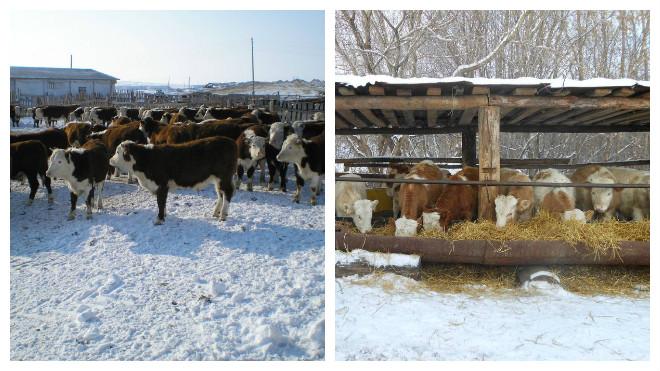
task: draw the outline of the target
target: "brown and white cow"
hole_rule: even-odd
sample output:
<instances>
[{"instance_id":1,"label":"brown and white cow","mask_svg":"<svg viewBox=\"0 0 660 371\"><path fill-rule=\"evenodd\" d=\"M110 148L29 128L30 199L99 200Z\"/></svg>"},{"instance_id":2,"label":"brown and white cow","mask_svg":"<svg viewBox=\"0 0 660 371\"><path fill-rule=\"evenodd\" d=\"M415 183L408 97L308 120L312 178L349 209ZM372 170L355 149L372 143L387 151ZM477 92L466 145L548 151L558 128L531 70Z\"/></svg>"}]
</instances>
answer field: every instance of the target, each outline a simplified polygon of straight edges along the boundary
<instances>
[{"instance_id":1,"label":"brown and white cow","mask_svg":"<svg viewBox=\"0 0 660 371\"><path fill-rule=\"evenodd\" d=\"M201 190L213 182L218 197L213 216L226 221L230 202L234 192L232 178L237 166L237 147L233 140L223 137L212 137L193 141L182 144L168 145L140 145L128 140L120 143L109 163L123 171L133 173L141 186L156 195L159 210L155 225L164 223L167 196L169 191L178 188L190 188Z\"/></svg>"},{"instance_id":2,"label":"brown and white cow","mask_svg":"<svg viewBox=\"0 0 660 371\"><path fill-rule=\"evenodd\" d=\"M118 116L119 115L121 117L125 117L131 119L131 121L141 120L140 119L140 109L138 108L120 107Z\"/></svg>"},{"instance_id":3,"label":"brown and white cow","mask_svg":"<svg viewBox=\"0 0 660 371\"><path fill-rule=\"evenodd\" d=\"M446 231L449 225L454 222L466 220L471 221L477 217L478 199L478 187L473 185L447 184L438 198L433 209L426 209L423 215L424 228L428 230L439 229ZM449 177L448 180L459 181L474 181L478 180L478 169L474 168L464 168L464 169Z\"/></svg>"},{"instance_id":4,"label":"brown and white cow","mask_svg":"<svg viewBox=\"0 0 660 371\"><path fill-rule=\"evenodd\" d=\"M279 161L276 159L281 149L287 133L286 131L287 127L285 123L277 122L270 125L268 140L266 146L266 161L269 174L268 191L272 190L276 175L279 174L280 178L280 189L282 192L286 192L286 175L288 167L288 163Z\"/></svg>"},{"instance_id":5,"label":"brown and white cow","mask_svg":"<svg viewBox=\"0 0 660 371\"><path fill-rule=\"evenodd\" d=\"M296 121L292 124L292 128L294 133L303 138L310 138L318 135L324 131L325 126L323 121Z\"/></svg>"},{"instance_id":6,"label":"brown and white cow","mask_svg":"<svg viewBox=\"0 0 660 371\"><path fill-rule=\"evenodd\" d=\"M534 202L536 210L544 210L556 216L566 219L572 219L569 215L576 215L576 213L572 212L575 208L575 189L571 187L537 187L534 187ZM533 182L554 183L571 183L569 178L557 170L552 168L542 170L533 177Z\"/></svg>"},{"instance_id":7,"label":"brown and white cow","mask_svg":"<svg viewBox=\"0 0 660 371\"><path fill-rule=\"evenodd\" d=\"M624 188L621 192L621 199L618 208L619 214L625 219L638 221L650 217L650 188ZM628 184L650 184L650 173L647 171L629 168L617 167L610 167L609 170L614 176L617 183Z\"/></svg>"},{"instance_id":8,"label":"brown and white cow","mask_svg":"<svg viewBox=\"0 0 660 371\"><path fill-rule=\"evenodd\" d=\"M615 217L621 198L622 188L575 188L576 208L583 210L594 210L596 217L600 217L604 220L609 220ZM588 165L576 170L570 177L573 183L616 184L616 178L608 168L597 165Z\"/></svg>"},{"instance_id":9,"label":"brown and white cow","mask_svg":"<svg viewBox=\"0 0 660 371\"><path fill-rule=\"evenodd\" d=\"M80 106L74 105L44 105L46 106L35 107L33 111L33 115L34 127L38 127L41 120L45 120L46 126L53 126L52 122L56 122L60 119L67 120L70 113L76 110Z\"/></svg>"},{"instance_id":10,"label":"brown and white cow","mask_svg":"<svg viewBox=\"0 0 660 371\"><path fill-rule=\"evenodd\" d=\"M42 142L37 140L29 140L10 144L10 177L13 179L17 178L19 174L23 174L27 177L30 188L29 198L27 202L28 206L32 204L39 186L38 176L40 177L48 193L48 202L52 204L53 200L50 178L46 174L48 166L48 150Z\"/></svg>"},{"instance_id":11,"label":"brown and white cow","mask_svg":"<svg viewBox=\"0 0 660 371\"><path fill-rule=\"evenodd\" d=\"M386 190L386 194L392 198L392 213L394 218L399 218L400 208L398 195L401 185L400 183L385 183ZM389 164L387 172L387 179L399 179L404 178L410 171L413 165L406 164L402 164L392 163L394 164Z\"/></svg>"},{"instance_id":12,"label":"brown and white cow","mask_svg":"<svg viewBox=\"0 0 660 371\"><path fill-rule=\"evenodd\" d=\"M502 186L498 187L498 195L495 200L496 224L496 228L504 228L507 224L522 221L528 221L533 216L534 202L534 191L532 186L520 186ZM526 175L519 171L514 169L502 168L500 172L500 181L523 182L531 182L530 178Z\"/></svg>"},{"instance_id":13,"label":"brown and white cow","mask_svg":"<svg viewBox=\"0 0 660 371\"><path fill-rule=\"evenodd\" d=\"M93 107L90 111L90 122L97 124L102 124L108 126L109 124L117 114L117 109L113 107Z\"/></svg>"},{"instance_id":14,"label":"brown and white cow","mask_svg":"<svg viewBox=\"0 0 660 371\"><path fill-rule=\"evenodd\" d=\"M79 197L85 200L86 208L86 218L90 219L92 215L92 202L96 193L96 205L98 209L103 209L102 194L106 174L108 170L108 154L107 147L99 140L92 139L83 144L81 148L55 149L49 159L49 166L45 175L63 179L69 188L71 205L68 220L75 219L76 204Z\"/></svg>"},{"instance_id":15,"label":"brown and white cow","mask_svg":"<svg viewBox=\"0 0 660 371\"><path fill-rule=\"evenodd\" d=\"M421 217L424 210L434 207L437 199L444 190L445 185L437 184L417 184L410 183L401 185L398 195L401 211L401 217L395 221L396 229L395 235L400 236L414 236L417 231L418 224L417 220ZM411 170L403 179L433 180L439 180L447 178L446 172L443 171L431 161L425 160L413 166Z\"/></svg>"},{"instance_id":16,"label":"brown and white cow","mask_svg":"<svg viewBox=\"0 0 660 371\"><path fill-rule=\"evenodd\" d=\"M243 131L236 140L238 151L238 158L237 175L235 187L239 189L243 176L244 169L248 176L247 191L253 191L253 176L257 165L260 164L262 169L261 174L263 178L264 172L263 161L266 155L266 140L268 133L261 125L254 125Z\"/></svg>"},{"instance_id":17,"label":"brown and white cow","mask_svg":"<svg viewBox=\"0 0 660 371\"><path fill-rule=\"evenodd\" d=\"M324 161L325 157L324 150L324 133L321 134L308 140L299 137L295 134L289 135L283 143L281 151L276 157L277 161L294 163L297 169L296 178L296 192L294 195L293 201L297 203L300 201L300 194L305 181L309 181L312 195L310 201L312 205L316 205L316 198L320 193L321 181L324 174Z\"/></svg>"},{"instance_id":18,"label":"brown and white cow","mask_svg":"<svg viewBox=\"0 0 660 371\"><path fill-rule=\"evenodd\" d=\"M131 123L119 126L109 127L106 130L90 134L88 137L101 140L108 150L108 153L112 154L120 143L126 140L130 140L139 143L147 143L144 133L140 129L140 121L136 121ZM110 179L113 172L118 176L119 172L111 166L108 170L107 179ZM128 183L131 183L133 179L130 173L128 175Z\"/></svg>"},{"instance_id":19,"label":"brown and white cow","mask_svg":"<svg viewBox=\"0 0 660 371\"><path fill-rule=\"evenodd\" d=\"M337 217L351 217L354 224L361 233L368 233L372 228L372 221L373 213L379 202L378 200L371 200L367 199L367 195L366 184L362 182L338 181L335 184L335 213ZM345 174L340 178L361 178L356 174Z\"/></svg>"}]
</instances>

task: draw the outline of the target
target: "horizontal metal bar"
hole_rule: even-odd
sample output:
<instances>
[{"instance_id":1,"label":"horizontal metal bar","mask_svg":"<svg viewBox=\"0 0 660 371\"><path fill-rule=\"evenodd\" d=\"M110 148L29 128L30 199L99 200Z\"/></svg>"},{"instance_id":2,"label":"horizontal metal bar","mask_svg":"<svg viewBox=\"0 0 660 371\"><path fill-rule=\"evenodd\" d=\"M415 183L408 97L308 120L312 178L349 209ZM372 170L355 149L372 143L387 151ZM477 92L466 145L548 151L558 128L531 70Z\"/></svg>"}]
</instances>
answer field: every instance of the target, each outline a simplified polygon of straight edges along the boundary
<instances>
[{"instance_id":1,"label":"horizontal metal bar","mask_svg":"<svg viewBox=\"0 0 660 371\"><path fill-rule=\"evenodd\" d=\"M612 162L586 163L572 164L554 163L535 163L531 161L527 163L523 161L517 161L509 163L502 159L501 166L506 167L520 169L542 169L546 168L565 169L577 169L588 165L611 166L646 166L650 165L650 160L637 160ZM368 162L364 163L343 163L344 168L356 168L360 167L371 168L385 168L390 167L392 163L383 162L381 163L375 163ZM446 168L460 168L463 166L460 161L458 163L448 162L433 162L438 166ZM396 162L396 164L409 165L415 165L417 162Z\"/></svg>"},{"instance_id":2,"label":"horizontal metal bar","mask_svg":"<svg viewBox=\"0 0 660 371\"><path fill-rule=\"evenodd\" d=\"M591 183L559 183L537 182L519 182L485 181L458 181L445 179L439 180L413 179L405 179L401 178L397 179L391 178L366 177L356 178L349 177L343 178L339 176L348 173L335 173L335 181L365 182L382 183L409 184L444 184L467 185L490 186L522 186L545 187L591 188L650 188L650 184L629 184L617 183L613 184Z\"/></svg>"},{"instance_id":3,"label":"horizontal metal bar","mask_svg":"<svg viewBox=\"0 0 660 371\"><path fill-rule=\"evenodd\" d=\"M423 161L431 161L435 163L462 163L462 157L360 157L358 158L337 158L334 162L347 164L354 163L388 162L389 163L417 163ZM571 158L554 158L532 159L509 159L503 158L499 161L502 163L559 163L569 164Z\"/></svg>"}]
</instances>

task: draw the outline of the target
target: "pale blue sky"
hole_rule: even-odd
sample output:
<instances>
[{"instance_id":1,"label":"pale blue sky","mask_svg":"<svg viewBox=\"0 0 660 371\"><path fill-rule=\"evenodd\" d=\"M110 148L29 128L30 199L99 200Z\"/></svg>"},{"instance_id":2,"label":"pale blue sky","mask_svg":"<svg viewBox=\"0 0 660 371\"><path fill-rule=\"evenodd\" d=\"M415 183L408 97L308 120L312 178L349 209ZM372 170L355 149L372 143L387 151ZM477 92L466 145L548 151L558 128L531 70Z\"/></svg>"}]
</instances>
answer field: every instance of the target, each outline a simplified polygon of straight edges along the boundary
<instances>
[{"instance_id":1,"label":"pale blue sky","mask_svg":"<svg viewBox=\"0 0 660 371\"><path fill-rule=\"evenodd\" d=\"M10 64L16 66L69 67L69 55L73 54L73 68L91 68L126 81L167 82L169 76L172 85L187 83L189 75L193 84L227 81L251 81L250 56L250 36L255 39L255 79L259 81L324 78L324 16L322 11L38 11L12 11L10 18Z\"/></svg>"}]
</instances>

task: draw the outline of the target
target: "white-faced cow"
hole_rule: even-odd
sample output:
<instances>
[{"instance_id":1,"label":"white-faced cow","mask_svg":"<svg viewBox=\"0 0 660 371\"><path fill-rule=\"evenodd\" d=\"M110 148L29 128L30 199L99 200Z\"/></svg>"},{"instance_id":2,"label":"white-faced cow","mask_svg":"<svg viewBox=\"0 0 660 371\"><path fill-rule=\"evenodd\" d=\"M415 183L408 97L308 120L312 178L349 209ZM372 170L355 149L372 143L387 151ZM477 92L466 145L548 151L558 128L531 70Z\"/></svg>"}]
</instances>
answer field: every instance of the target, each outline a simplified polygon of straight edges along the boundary
<instances>
[{"instance_id":1,"label":"white-faced cow","mask_svg":"<svg viewBox=\"0 0 660 371\"><path fill-rule=\"evenodd\" d=\"M39 186L38 176L40 177L48 193L48 202L52 204L53 200L50 178L46 174L48 163L48 151L46 147L42 142L35 140L34 139L10 144L10 177L13 179L17 178L19 174L23 174L27 177L30 188L29 198L27 202L28 206L32 204Z\"/></svg>"},{"instance_id":2,"label":"white-faced cow","mask_svg":"<svg viewBox=\"0 0 660 371\"><path fill-rule=\"evenodd\" d=\"M263 161L266 155L266 140L268 133L261 125L254 125L244 131L236 140L238 151L238 160L236 184L236 189L239 189L242 179L244 170L246 171L248 179L247 190L252 192L253 188L253 176L257 165L262 164L261 176L264 177Z\"/></svg>"},{"instance_id":3,"label":"white-faced cow","mask_svg":"<svg viewBox=\"0 0 660 371\"><path fill-rule=\"evenodd\" d=\"M367 200L366 184L362 182L337 181L335 184L335 196L336 216L341 217L351 217L355 225L361 233L369 232L372 228L372 220L373 212L378 204L379 200ZM340 178L361 178L356 174L345 174Z\"/></svg>"},{"instance_id":4,"label":"white-faced cow","mask_svg":"<svg viewBox=\"0 0 660 371\"><path fill-rule=\"evenodd\" d=\"M117 116L117 109L113 107L95 107L90 110L90 119L93 123L98 124L102 124L106 126L110 123L115 116Z\"/></svg>"},{"instance_id":5,"label":"white-faced cow","mask_svg":"<svg viewBox=\"0 0 660 371\"><path fill-rule=\"evenodd\" d=\"M321 178L324 174L324 133L321 134L308 140L299 137L295 134L289 135L284 142L281 151L276 157L278 161L294 163L297 170L296 178L297 188L293 198L294 202L300 202L300 194L306 180L310 182L311 196L311 204L316 206L316 199L318 194L320 194Z\"/></svg>"},{"instance_id":6,"label":"white-faced cow","mask_svg":"<svg viewBox=\"0 0 660 371\"><path fill-rule=\"evenodd\" d=\"M618 206L618 211L623 218L630 219L638 221L650 217L650 188L624 188L621 192L621 201ZM626 184L650 184L650 173L647 171L629 168L617 167L610 167L609 169L614 176L617 183Z\"/></svg>"},{"instance_id":7,"label":"white-faced cow","mask_svg":"<svg viewBox=\"0 0 660 371\"><path fill-rule=\"evenodd\" d=\"M555 169L543 169L533 177L533 182L554 183L559 183L557 187L534 187L534 202L536 210L544 210L556 216L563 217L564 212L575 209L575 188L569 187L561 187L560 183L571 183L570 179Z\"/></svg>"},{"instance_id":8,"label":"white-faced cow","mask_svg":"<svg viewBox=\"0 0 660 371\"><path fill-rule=\"evenodd\" d=\"M534 207L534 196L533 187L524 185L520 186L502 186L498 187L498 195L495 200L496 224L496 228L503 228L508 224L531 219ZM526 175L514 169L502 168L500 172L500 181L523 182L531 182L530 178Z\"/></svg>"},{"instance_id":9,"label":"white-faced cow","mask_svg":"<svg viewBox=\"0 0 660 371\"><path fill-rule=\"evenodd\" d=\"M80 106L74 105L48 105L37 107L33 109L33 115L34 127L38 127L41 120L45 121L46 125L50 127L55 121L55 123L60 119L67 120L70 113L77 109Z\"/></svg>"},{"instance_id":10,"label":"white-faced cow","mask_svg":"<svg viewBox=\"0 0 660 371\"><path fill-rule=\"evenodd\" d=\"M133 121L139 120L140 118L140 109L136 108L122 107L120 107L119 112L119 116L122 117L126 117L132 120Z\"/></svg>"},{"instance_id":11,"label":"white-faced cow","mask_svg":"<svg viewBox=\"0 0 660 371\"><path fill-rule=\"evenodd\" d=\"M208 184L213 183L218 197L213 216L225 221L228 214L229 204L234 192L232 178L237 166L237 147L233 140L223 137L212 137L174 145L140 145L130 141L121 142L110 160L110 164L126 172L132 173L138 180L139 184L157 197L158 215L155 224L160 224L164 223L167 196L169 191L178 188L191 188L199 190L205 188Z\"/></svg>"},{"instance_id":12,"label":"white-faced cow","mask_svg":"<svg viewBox=\"0 0 660 371\"><path fill-rule=\"evenodd\" d=\"M271 125L269 131L268 142L266 145L266 159L269 175L268 190L272 190L276 175L279 174L280 178L280 189L282 192L286 192L286 175L288 167L288 163L279 161L277 160L277 156L281 150L286 134L287 125L281 122L276 122Z\"/></svg>"},{"instance_id":13,"label":"white-faced cow","mask_svg":"<svg viewBox=\"0 0 660 371\"><path fill-rule=\"evenodd\" d=\"M96 205L98 209L103 209L102 199L102 195L106 173L108 172L108 153L105 145L100 140L89 140L80 148L71 148L66 150L58 149L54 150L49 160L49 165L46 175L50 177L60 178L64 180L70 192L71 207L68 217L69 221L75 219L76 204L79 197L85 200L86 208L86 219L92 218L92 205L95 194L97 200Z\"/></svg>"}]
</instances>

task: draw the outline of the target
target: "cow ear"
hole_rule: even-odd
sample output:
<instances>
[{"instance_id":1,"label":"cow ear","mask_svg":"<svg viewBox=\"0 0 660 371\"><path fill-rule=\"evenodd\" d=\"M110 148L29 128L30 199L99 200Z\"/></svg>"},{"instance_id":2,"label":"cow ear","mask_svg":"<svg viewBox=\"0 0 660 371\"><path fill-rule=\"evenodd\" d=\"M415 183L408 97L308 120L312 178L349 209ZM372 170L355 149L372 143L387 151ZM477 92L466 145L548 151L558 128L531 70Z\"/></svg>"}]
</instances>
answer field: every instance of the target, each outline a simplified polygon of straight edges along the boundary
<instances>
[{"instance_id":1,"label":"cow ear","mask_svg":"<svg viewBox=\"0 0 660 371\"><path fill-rule=\"evenodd\" d=\"M372 210L375 210L379 202L379 200L374 200L370 202L372 203L371 204Z\"/></svg>"}]
</instances>

